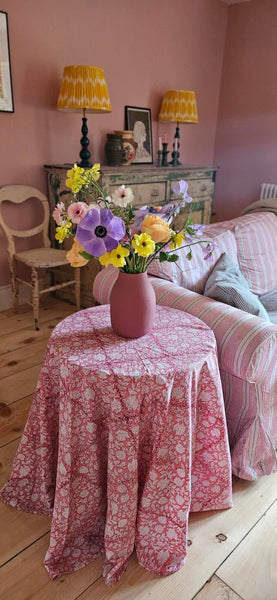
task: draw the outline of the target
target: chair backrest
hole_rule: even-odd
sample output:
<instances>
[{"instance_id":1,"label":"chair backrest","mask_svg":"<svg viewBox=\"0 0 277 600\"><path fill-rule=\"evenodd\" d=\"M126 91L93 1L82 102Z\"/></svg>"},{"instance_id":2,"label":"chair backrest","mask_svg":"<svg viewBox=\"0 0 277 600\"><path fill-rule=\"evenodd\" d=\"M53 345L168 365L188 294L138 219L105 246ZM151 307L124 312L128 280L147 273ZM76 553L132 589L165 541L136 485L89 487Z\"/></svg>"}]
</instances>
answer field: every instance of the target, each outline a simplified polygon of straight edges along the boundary
<instances>
[{"instance_id":1,"label":"chair backrest","mask_svg":"<svg viewBox=\"0 0 277 600\"><path fill-rule=\"evenodd\" d=\"M15 255L16 249L15 251L14 237L22 238L26 238L34 236L42 232L43 236L43 243L44 247L50 247L50 241L48 235L49 213L49 206L47 198L44 194L37 189L31 186L12 185L0 187L0 225L6 235L8 242L8 251L11 256ZM30 198L35 198L42 202L44 213L43 220L39 225L27 230L15 230L9 227L4 220L2 213L2 203L5 201L9 201L16 204L20 204Z\"/></svg>"}]
</instances>

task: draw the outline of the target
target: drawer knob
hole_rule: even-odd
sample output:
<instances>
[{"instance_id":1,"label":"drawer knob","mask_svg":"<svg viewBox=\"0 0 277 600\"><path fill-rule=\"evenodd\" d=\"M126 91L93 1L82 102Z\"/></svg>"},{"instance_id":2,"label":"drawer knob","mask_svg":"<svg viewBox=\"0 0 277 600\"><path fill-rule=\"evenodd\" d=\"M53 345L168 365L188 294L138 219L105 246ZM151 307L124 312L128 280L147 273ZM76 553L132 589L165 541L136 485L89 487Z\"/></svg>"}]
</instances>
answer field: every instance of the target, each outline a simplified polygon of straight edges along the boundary
<instances>
[{"instance_id":1,"label":"drawer knob","mask_svg":"<svg viewBox=\"0 0 277 600\"><path fill-rule=\"evenodd\" d=\"M153 189L151 192L151 197L155 197L159 196L159 191L157 189Z\"/></svg>"},{"instance_id":2,"label":"drawer knob","mask_svg":"<svg viewBox=\"0 0 277 600\"><path fill-rule=\"evenodd\" d=\"M207 185L206 184L202 184L200 189L202 190L200 191L206 191L207 187Z\"/></svg>"}]
</instances>

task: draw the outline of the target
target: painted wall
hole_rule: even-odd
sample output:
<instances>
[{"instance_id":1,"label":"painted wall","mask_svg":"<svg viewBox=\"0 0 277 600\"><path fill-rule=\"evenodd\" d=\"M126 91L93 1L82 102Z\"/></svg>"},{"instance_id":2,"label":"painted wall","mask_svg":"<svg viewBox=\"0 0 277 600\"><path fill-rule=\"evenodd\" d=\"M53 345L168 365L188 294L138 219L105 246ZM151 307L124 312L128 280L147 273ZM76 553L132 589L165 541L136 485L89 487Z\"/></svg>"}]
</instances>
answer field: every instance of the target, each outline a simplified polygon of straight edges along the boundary
<instances>
[{"instance_id":1,"label":"painted wall","mask_svg":"<svg viewBox=\"0 0 277 600\"><path fill-rule=\"evenodd\" d=\"M260 183L267 182L277 183L277 80L276 75L277 53L277 0L253 0L250 2L234 5L229 8L228 25L223 70L219 113L214 162L220 166L217 178L215 201L214 206L218 221L239 215L243 208L260 197Z\"/></svg>"},{"instance_id":2,"label":"painted wall","mask_svg":"<svg viewBox=\"0 0 277 600\"><path fill-rule=\"evenodd\" d=\"M31 184L46 192L46 176L43 169L43 164L73 162L78 159L81 122L81 115L56 111L56 105L63 68L67 64L91 64L103 67L107 79L113 110L109 115L89 115L88 125L92 144L92 159L105 161L104 147L107 132L124 128L124 105L151 107L152 113L154 154L156 160L157 140L165 131L173 138L175 127L156 123L163 93L171 88L196 90L200 121L199 125L185 125L181 127L182 162L188 164L212 165L213 161L216 126L228 7L219 0L175 0L174 5L164 0L92 0L2 0L1 10L8 11L12 73L15 108L15 114L0 113L0 186L10 184ZM0 232L0 286L9 282L8 264L4 254L5 242ZM34 211L28 210L24 225L33 225L36 218ZM22 227L23 221L15 217L14 226Z\"/></svg>"}]
</instances>

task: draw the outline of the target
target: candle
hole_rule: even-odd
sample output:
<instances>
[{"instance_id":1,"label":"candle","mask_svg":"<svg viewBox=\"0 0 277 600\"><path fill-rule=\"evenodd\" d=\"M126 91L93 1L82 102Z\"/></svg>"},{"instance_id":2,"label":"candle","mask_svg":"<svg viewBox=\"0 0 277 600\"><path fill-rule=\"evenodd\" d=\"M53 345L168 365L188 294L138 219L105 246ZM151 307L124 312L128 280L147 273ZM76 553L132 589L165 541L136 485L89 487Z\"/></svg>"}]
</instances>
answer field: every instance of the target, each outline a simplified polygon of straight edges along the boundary
<instances>
[{"instance_id":1,"label":"candle","mask_svg":"<svg viewBox=\"0 0 277 600\"><path fill-rule=\"evenodd\" d=\"M159 142L158 147L159 151L162 151L162 139L163 138L159 137Z\"/></svg>"},{"instance_id":2,"label":"candle","mask_svg":"<svg viewBox=\"0 0 277 600\"><path fill-rule=\"evenodd\" d=\"M168 139L167 141L167 135L165 132L164 137L164 143L167 143Z\"/></svg>"}]
</instances>

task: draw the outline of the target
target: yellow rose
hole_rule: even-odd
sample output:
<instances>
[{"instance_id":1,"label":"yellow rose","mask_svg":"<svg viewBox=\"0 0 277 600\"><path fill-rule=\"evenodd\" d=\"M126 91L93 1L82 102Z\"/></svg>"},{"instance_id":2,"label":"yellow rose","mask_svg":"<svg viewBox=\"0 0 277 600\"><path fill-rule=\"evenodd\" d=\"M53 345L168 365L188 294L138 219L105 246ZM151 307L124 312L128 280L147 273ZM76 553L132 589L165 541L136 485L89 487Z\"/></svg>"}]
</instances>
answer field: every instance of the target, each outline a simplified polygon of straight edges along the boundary
<instances>
[{"instance_id":1,"label":"yellow rose","mask_svg":"<svg viewBox=\"0 0 277 600\"><path fill-rule=\"evenodd\" d=\"M66 257L72 267L80 267L85 266L88 262L88 260L84 258L80 255L80 252L84 251L84 247L80 244L76 238L74 238L73 243L71 250L67 253Z\"/></svg>"},{"instance_id":2,"label":"yellow rose","mask_svg":"<svg viewBox=\"0 0 277 600\"><path fill-rule=\"evenodd\" d=\"M150 235L153 241L157 243L160 242L166 242L170 239L171 235L171 230L167 222L160 217L155 214L151 215L152 214L147 214L144 219L141 225L141 231Z\"/></svg>"}]
</instances>

